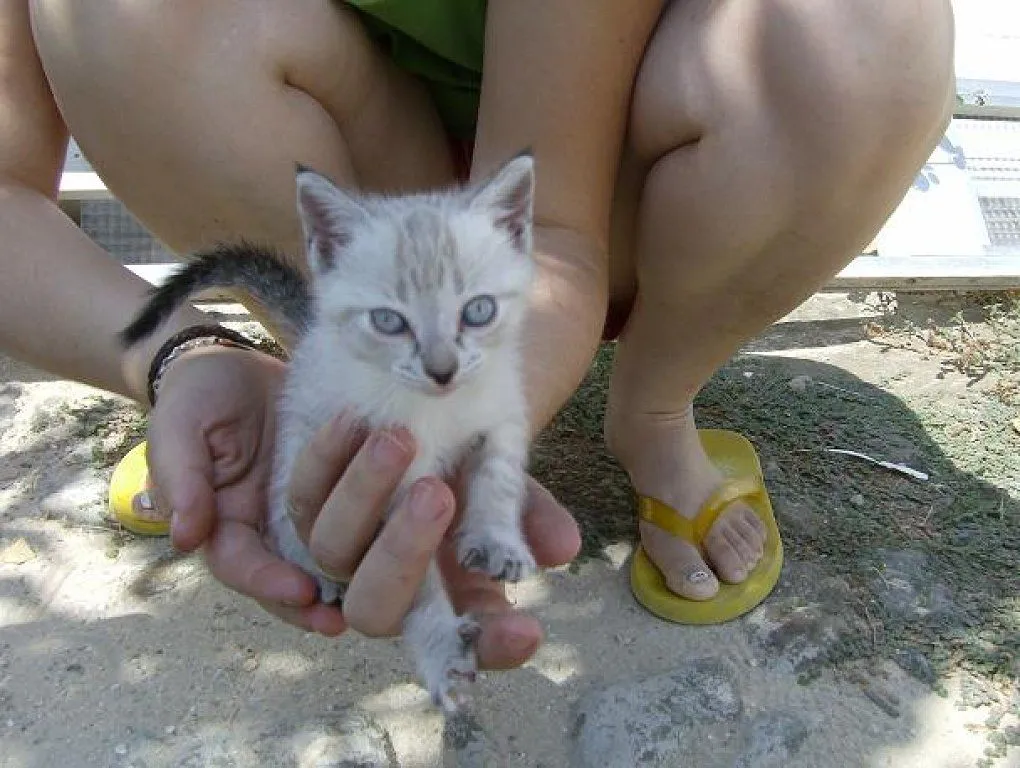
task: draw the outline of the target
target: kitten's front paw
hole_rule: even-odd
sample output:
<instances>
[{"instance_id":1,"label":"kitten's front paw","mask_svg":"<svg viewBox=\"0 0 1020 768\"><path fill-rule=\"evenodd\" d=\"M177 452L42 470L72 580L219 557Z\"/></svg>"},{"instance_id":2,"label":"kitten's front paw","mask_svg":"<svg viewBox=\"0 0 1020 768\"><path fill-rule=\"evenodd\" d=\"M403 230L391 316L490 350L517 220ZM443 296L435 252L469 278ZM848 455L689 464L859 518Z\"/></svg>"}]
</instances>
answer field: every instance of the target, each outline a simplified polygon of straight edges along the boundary
<instances>
[{"instance_id":1,"label":"kitten's front paw","mask_svg":"<svg viewBox=\"0 0 1020 768\"><path fill-rule=\"evenodd\" d=\"M481 626L471 618L464 616L447 621L442 627L437 626L417 650L419 657L419 666L423 681L433 703L450 715L458 711L458 702L455 698L455 688L459 682L475 682L477 670L476 645L481 632Z\"/></svg>"},{"instance_id":2,"label":"kitten's front paw","mask_svg":"<svg viewBox=\"0 0 1020 768\"><path fill-rule=\"evenodd\" d=\"M535 571L536 564L530 550L519 531L515 529L503 531L483 529L462 531L458 536L458 561L465 569L484 573L496 579L512 582L520 581Z\"/></svg>"}]
</instances>

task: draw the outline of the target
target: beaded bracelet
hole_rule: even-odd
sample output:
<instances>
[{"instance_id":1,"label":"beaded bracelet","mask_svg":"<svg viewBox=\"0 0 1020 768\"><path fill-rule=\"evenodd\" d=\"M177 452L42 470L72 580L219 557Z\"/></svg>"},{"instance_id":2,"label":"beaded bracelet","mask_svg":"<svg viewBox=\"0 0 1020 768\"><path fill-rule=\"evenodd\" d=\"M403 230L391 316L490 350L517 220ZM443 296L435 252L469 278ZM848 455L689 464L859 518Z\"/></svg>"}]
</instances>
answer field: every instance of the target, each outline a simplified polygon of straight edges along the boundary
<instances>
[{"instance_id":1,"label":"beaded bracelet","mask_svg":"<svg viewBox=\"0 0 1020 768\"><path fill-rule=\"evenodd\" d=\"M177 333L165 341L153 358L148 372L147 391L150 404L154 406L162 378L172 362L189 350L205 346L217 345L235 348L255 350L254 344L242 334L220 325L212 324L191 326Z\"/></svg>"}]
</instances>

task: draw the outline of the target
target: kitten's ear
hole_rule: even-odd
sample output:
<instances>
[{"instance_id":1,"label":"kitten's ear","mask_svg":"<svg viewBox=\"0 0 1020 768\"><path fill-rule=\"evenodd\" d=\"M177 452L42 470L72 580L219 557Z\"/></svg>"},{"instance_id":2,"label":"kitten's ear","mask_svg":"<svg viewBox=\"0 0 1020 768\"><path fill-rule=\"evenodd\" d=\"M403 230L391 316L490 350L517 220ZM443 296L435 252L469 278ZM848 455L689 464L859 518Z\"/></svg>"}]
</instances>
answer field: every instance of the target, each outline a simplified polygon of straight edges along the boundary
<instances>
[{"instance_id":1,"label":"kitten's ear","mask_svg":"<svg viewBox=\"0 0 1020 768\"><path fill-rule=\"evenodd\" d=\"M492 216L495 225L508 233L514 246L523 253L530 254L531 248L534 189L535 185L534 160L531 153L527 152L516 156L505 164L487 181L474 191L470 207L484 210Z\"/></svg>"},{"instance_id":2,"label":"kitten's ear","mask_svg":"<svg viewBox=\"0 0 1020 768\"><path fill-rule=\"evenodd\" d=\"M296 164L297 208L304 232L307 254L310 265L316 274L332 270L336 265L338 256L350 243L353 231L368 219L368 213L356 195L340 188L326 177L303 165Z\"/></svg>"}]
</instances>

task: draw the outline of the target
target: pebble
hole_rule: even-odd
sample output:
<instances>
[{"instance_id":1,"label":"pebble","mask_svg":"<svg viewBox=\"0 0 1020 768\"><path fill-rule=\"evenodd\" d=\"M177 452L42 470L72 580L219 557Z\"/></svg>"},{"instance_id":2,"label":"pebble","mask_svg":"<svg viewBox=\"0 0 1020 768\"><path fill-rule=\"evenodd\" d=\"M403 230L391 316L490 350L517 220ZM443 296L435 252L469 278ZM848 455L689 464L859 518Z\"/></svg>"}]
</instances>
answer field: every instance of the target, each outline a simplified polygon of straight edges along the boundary
<instances>
[{"instance_id":1,"label":"pebble","mask_svg":"<svg viewBox=\"0 0 1020 768\"><path fill-rule=\"evenodd\" d=\"M796 392L802 393L805 392L812 380L810 376L806 375L799 375L789 380L787 384L789 388Z\"/></svg>"},{"instance_id":2,"label":"pebble","mask_svg":"<svg viewBox=\"0 0 1020 768\"><path fill-rule=\"evenodd\" d=\"M128 748L126 744L119 744L115 747L114 752L119 756L125 756L128 752Z\"/></svg>"}]
</instances>

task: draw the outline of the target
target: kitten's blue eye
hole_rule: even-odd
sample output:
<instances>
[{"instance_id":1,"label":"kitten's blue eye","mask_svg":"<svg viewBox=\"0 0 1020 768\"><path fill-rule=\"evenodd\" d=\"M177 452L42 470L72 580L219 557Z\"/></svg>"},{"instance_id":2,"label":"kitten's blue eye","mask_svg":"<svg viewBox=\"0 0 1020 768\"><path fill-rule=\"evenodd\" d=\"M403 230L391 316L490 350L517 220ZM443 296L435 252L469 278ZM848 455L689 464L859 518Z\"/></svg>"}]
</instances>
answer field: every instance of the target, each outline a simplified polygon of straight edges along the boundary
<instances>
[{"instance_id":1,"label":"kitten's blue eye","mask_svg":"<svg viewBox=\"0 0 1020 768\"><path fill-rule=\"evenodd\" d=\"M462 321L465 326L474 327L481 327L490 324L495 317L497 308L496 301L494 297L487 295L482 295L471 299L464 307L462 311Z\"/></svg>"},{"instance_id":2,"label":"kitten's blue eye","mask_svg":"<svg viewBox=\"0 0 1020 768\"><path fill-rule=\"evenodd\" d=\"M387 335L397 335L404 332L408 329L408 324L404 317L397 312L387 308L377 308L370 311L370 315L371 321L375 329L381 333Z\"/></svg>"}]
</instances>

